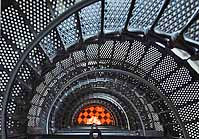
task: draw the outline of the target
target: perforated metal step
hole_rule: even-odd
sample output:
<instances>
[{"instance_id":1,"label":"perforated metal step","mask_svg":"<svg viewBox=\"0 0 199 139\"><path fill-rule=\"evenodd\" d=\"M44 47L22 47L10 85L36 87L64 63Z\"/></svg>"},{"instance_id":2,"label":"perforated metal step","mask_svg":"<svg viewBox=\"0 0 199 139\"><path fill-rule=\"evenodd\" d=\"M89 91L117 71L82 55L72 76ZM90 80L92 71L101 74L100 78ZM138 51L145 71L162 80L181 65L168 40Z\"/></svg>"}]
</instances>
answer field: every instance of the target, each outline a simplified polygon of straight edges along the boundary
<instances>
[{"instance_id":1,"label":"perforated metal step","mask_svg":"<svg viewBox=\"0 0 199 139\"><path fill-rule=\"evenodd\" d=\"M169 105L159 96L152 94L148 96L136 96L145 99L149 98L157 107L153 116L159 123L155 122L152 127L148 122L145 114L141 112L145 127L163 131L166 136L177 138L191 138L195 139L199 137L199 108L198 106L199 62L198 28L199 2L192 0L167 0L161 1L153 0L137 1L125 0L45 0L40 1L36 0L8 0L2 2L2 12L0 46L0 110L1 116L0 133L3 139L8 138L16 138L25 137L27 132L36 131L40 130L42 134L51 133L52 129L48 127L49 110L55 106L54 101L64 85L74 78L85 72L106 69L117 69L135 74L157 88L165 99L169 101ZM137 87L138 92L147 92L148 89L139 84ZM114 75L125 82L130 78L119 75ZM148 101L147 105L150 111L154 109ZM106 77L111 77L112 74L107 74ZM92 81L88 77L87 81ZM127 97L131 98L131 94ZM138 106L142 110L141 106Z\"/></svg>"}]
</instances>

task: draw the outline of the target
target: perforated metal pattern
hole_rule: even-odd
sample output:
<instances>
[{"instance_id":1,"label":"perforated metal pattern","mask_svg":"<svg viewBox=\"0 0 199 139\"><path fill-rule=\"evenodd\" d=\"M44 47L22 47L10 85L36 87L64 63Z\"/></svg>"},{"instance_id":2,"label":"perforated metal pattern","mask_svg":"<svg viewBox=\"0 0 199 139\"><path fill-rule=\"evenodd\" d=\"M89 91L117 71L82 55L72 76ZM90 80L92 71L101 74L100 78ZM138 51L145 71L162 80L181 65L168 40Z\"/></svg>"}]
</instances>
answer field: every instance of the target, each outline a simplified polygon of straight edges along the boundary
<instances>
[{"instance_id":1,"label":"perforated metal pattern","mask_svg":"<svg viewBox=\"0 0 199 139\"><path fill-rule=\"evenodd\" d=\"M145 71L145 75L146 74L152 69L152 67L156 65L156 62L158 62L162 56L162 53L159 52L158 49L152 46L153 47L150 47L146 54L139 65L138 66L139 68ZM142 76L144 76L143 74Z\"/></svg>"},{"instance_id":2,"label":"perforated metal pattern","mask_svg":"<svg viewBox=\"0 0 199 139\"><path fill-rule=\"evenodd\" d=\"M135 99L135 93L133 93L130 91L124 91L128 88L129 89L131 89L127 87L128 85L122 82L119 81L122 81L124 77L124 79L128 79L127 78L126 76L121 76L124 74L114 74L108 73L104 74L104 72L100 72L95 74L91 73L91 75L86 75L86 78L82 78L79 81L83 82L83 80L86 80L87 85L88 83L89 88L92 87L103 87L104 85L109 88L110 86L110 88L114 87L114 88L119 90L117 91L120 91L130 99L136 101L136 103L135 105L141 109L139 109L140 113L145 110L143 106L142 106L143 104L139 102L139 104ZM65 92L64 90L63 96L64 94L68 96L71 91L73 92L74 91L75 93L78 89L76 88L82 88L81 86L86 84L83 84L79 82L74 82L74 84L69 86ZM104 76L108 78L114 79L111 81L116 81L113 87L112 85L112 84L108 82L105 82L103 83ZM148 124L148 118L144 116L147 113L142 113L144 122L146 122L146 124ZM142 85L139 86L141 87L149 92L150 92L149 88L146 87ZM72 77L76 75L72 75L70 76L66 76L63 78L74 78ZM124 107L124 110L125 108L128 112L128 107ZM66 124L63 125L62 127L66 127ZM151 127L147 126L147 129L151 129L149 128ZM73 73L75 73L75 71L70 71ZM87 80L88 77L92 78L90 79L92 80L88 79ZM61 103L64 102L59 99ZM132 126L132 128L135 128L135 126ZM100 76L100 79L97 77ZM83 71L84 70L80 71L83 72ZM133 81L133 80L134 79L130 80ZM75 85L76 83L77 85L77 86ZM71 90L70 91L66 91L69 90ZM129 116L129 117L133 118L130 116ZM61 122L60 124L63 122L59 121ZM95 83L90 83L93 82ZM72 86L74 85L75 87ZM59 115L58 117L60 118ZM54 122L57 123L59 122ZM57 89L56 91L58 91ZM53 97L55 97L54 95ZM160 105L159 107L161 107ZM58 127L60 127L59 125Z\"/></svg>"},{"instance_id":3,"label":"perforated metal pattern","mask_svg":"<svg viewBox=\"0 0 199 139\"><path fill-rule=\"evenodd\" d=\"M74 15L72 15L71 18L69 18L64 21L59 25L58 25L57 29L60 36L61 40L64 45L64 46L66 50L70 45L72 45L78 40L79 34L78 35L79 30L77 28L77 23L76 16ZM75 4L76 0L52 0L51 5L52 3L52 8L54 16L58 16L67 10L67 9Z\"/></svg>"},{"instance_id":4,"label":"perforated metal pattern","mask_svg":"<svg viewBox=\"0 0 199 139\"><path fill-rule=\"evenodd\" d=\"M75 1L76 0L52 0L52 8L54 12L55 16L57 16L64 12L65 11L71 6L74 5Z\"/></svg>"},{"instance_id":5,"label":"perforated metal pattern","mask_svg":"<svg viewBox=\"0 0 199 139\"><path fill-rule=\"evenodd\" d=\"M151 26L152 25L154 21L157 16L158 12L160 9L163 2L163 0L148 0L140 1L136 0L135 6L132 12L132 17L130 19L128 27L128 30L131 31L134 29L146 29L146 28Z\"/></svg>"},{"instance_id":6,"label":"perforated metal pattern","mask_svg":"<svg viewBox=\"0 0 199 139\"><path fill-rule=\"evenodd\" d=\"M198 126L199 122L198 118L199 116L199 102L193 104L187 105L184 107L178 110L180 116L183 122L188 123L184 125L186 125L186 128L190 137L196 139L199 137L199 124Z\"/></svg>"},{"instance_id":7,"label":"perforated metal pattern","mask_svg":"<svg viewBox=\"0 0 199 139\"><path fill-rule=\"evenodd\" d=\"M199 137L199 122L197 121L193 122L195 123L189 123L185 124L186 129L190 137L194 139L198 139Z\"/></svg>"},{"instance_id":8,"label":"perforated metal pattern","mask_svg":"<svg viewBox=\"0 0 199 139\"><path fill-rule=\"evenodd\" d=\"M45 76L45 84L49 84L52 80L54 77L53 73L52 72L48 72Z\"/></svg>"},{"instance_id":9,"label":"perforated metal pattern","mask_svg":"<svg viewBox=\"0 0 199 139\"><path fill-rule=\"evenodd\" d=\"M42 126L45 125L46 120L45 117L50 105L53 101L56 95L55 95L64 85L69 79L87 70L94 70L100 68L109 68L114 65L109 64L110 60L113 64L118 65L122 63L124 59L133 65L136 65L140 68L144 69L146 73L150 72L157 81L161 83L162 89L162 93L166 92L168 97L172 102L180 100L181 96L183 92L188 92L188 90L193 90L191 94L196 94L196 90L198 90L198 83L188 87L191 82L192 77L189 73L189 70L185 67L183 67L177 63L176 59L172 57L174 55L164 55L160 49L153 46L149 46L149 50L141 41L128 41L114 40L110 40L103 42L99 40L100 44L94 42L84 47L87 49L79 50L75 51L64 60L59 63L57 63L56 68L52 70L52 72L47 73L45 77L45 81L37 88L37 92L32 101L32 106L29 112L28 119L29 117L29 126L35 127L46 128ZM168 117L173 115L171 114L167 115L168 104L165 107L163 100L157 102L153 105L157 106L158 110L153 110L160 112L161 117L168 118L169 129L171 127L172 132L176 137L183 136L180 126L176 125L172 127L172 123L178 123L176 120L172 121ZM136 91L138 92L138 96L142 96L142 92L149 92L149 89L141 84L139 86L135 80ZM152 129L152 124L150 123L149 118L144 117L143 120L146 125L146 129ZM163 129L161 125L163 123L155 123L155 129L162 131ZM121 84L117 87L121 90L125 90L128 86L127 84L121 85ZM112 76L118 79L123 78L118 74L117 76L109 74L105 74L107 78ZM126 95L133 100L136 98L129 92L127 92ZM149 102L158 100L158 96L152 96ZM172 95L176 93L176 91L180 98L175 98ZM183 113L179 116L185 117L190 116ZM186 107L183 105L177 105L181 102L174 106ZM148 108L142 107L141 106L140 111ZM152 118L158 119L156 114ZM108 82L103 82L108 86L109 86ZM137 104L137 106L140 107L141 103ZM75 67L80 67L80 71ZM99 75L94 74L94 78ZM125 80L130 80L132 79L125 78ZM91 84L89 85L93 86L96 84ZM188 102L183 102L183 104L186 104ZM196 99L191 102L197 101ZM103 84L101 81L99 84ZM196 107L192 108L195 110ZM192 118L191 122L194 120ZM189 126L188 128L193 128ZM83 61L88 60L85 62ZM122 69L126 70L125 68Z\"/></svg>"},{"instance_id":10,"label":"perforated metal pattern","mask_svg":"<svg viewBox=\"0 0 199 139\"><path fill-rule=\"evenodd\" d=\"M113 53L113 55L114 59L121 61L123 61L127 53L127 51L130 45L130 42L129 41L121 42L117 41L115 45L114 55Z\"/></svg>"},{"instance_id":11,"label":"perforated metal pattern","mask_svg":"<svg viewBox=\"0 0 199 139\"><path fill-rule=\"evenodd\" d=\"M36 88L36 92L38 92L41 96L42 94L41 93L43 92L45 88L45 85L46 84L42 83Z\"/></svg>"},{"instance_id":12,"label":"perforated metal pattern","mask_svg":"<svg viewBox=\"0 0 199 139\"><path fill-rule=\"evenodd\" d=\"M66 49L70 46L76 43L79 39L79 33L78 35L79 30L78 30L76 25L77 21L76 17L74 16L76 15L73 15L71 16L63 22L57 27L59 33L65 48Z\"/></svg>"},{"instance_id":13,"label":"perforated metal pattern","mask_svg":"<svg viewBox=\"0 0 199 139\"><path fill-rule=\"evenodd\" d=\"M105 43L101 40L85 47L86 49L73 52L67 59L56 64L56 69L53 69L45 75L45 81L37 87L36 92L32 92L32 85L38 77L34 76L37 71L30 66L34 66L38 69L43 66L48 59L53 60L56 54L63 44L66 49L78 41L80 36L77 24L77 14L79 14L82 34L84 39L99 34L101 23L101 1L82 9L66 20L57 28L59 34L57 34L56 28L41 41L39 45L32 49L27 58L22 64L18 72L9 94L6 117L6 124L8 135L19 136L26 132L26 116L29 120L28 125L34 127L40 127L44 129L46 122L46 118L47 112L57 93L69 79L78 75L78 74L88 70L94 70L100 68L109 68L115 64L117 66L126 70L126 66L120 67L122 62L128 62L132 66L136 66L144 70L144 74L149 73L157 80L157 84L161 85L161 93L166 93L166 97L170 99L178 111L180 116L186 127L188 133L191 138L199 138L199 119L199 105L198 98L199 82L193 76L197 75L189 69L187 65L182 65L175 56L168 52L167 56L162 57L163 51L150 46L150 49L145 49L145 45L138 41L131 42L129 41L106 41ZM38 0L16 0L25 16L21 17L21 12L17 7L17 5L9 7L2 12L2 18L1 23L2 27L2 31L5 36L0 38L0 114L2 110L2 104L6 86L14 68L20 57L29 44L34 38L31 32L31 27L27 24L29 19L31 25L37 33L43 30L52 20L50 13L48 2L52 3L52 8L56 17L62 13L75 3L75 0ZM157 29L171 33L182 28L195 11L196 8L199 4L199 0L172 0L169 6L158 24ZM131 0L105 0L105 13L104 32L110 32L121 31L125 24L131 2ZM129 30L135 28L144 29L152 24L163 1L157 0L137 0L135 8L129 24ZM199 41L199 21L196 21L189 29L185 36L194 40ZM162 104L166 103L162 101L157 103L158 111L161 110L160 119L157 118L157 115L153 116L158 122L162 117L173 119L172 114L164 113L169 107ZM183 137L181 127L177 123L176 119L172 120L168 119L168 124L171 124L171 131L177 137ZM134 94L125 90L129 85L121 83L117 87L123 91L123 95L129 96L129 99L135 100ZM142 117L147 130L152 128L150 118ZM116 83L115 79L124 80L121 75L107 73L105 77L113 76L112 80ZM148 88L140 85L136 87L140 96L142 92L148 92ZM101 84L110 85L106 82L99 81L96 85L94 82L91 86L100 86ZM157 130L164 131L160 122L155 125ZM139 111L143 111L144 107L140 107L140 102L135 105L140 108ZM93 82L98 74L93 74ZM30 107L30 103L33 103L28 115L27 113ZM125 81L130 79L125 76ZM138 39L145 41L143 37ZM99 78L103 77L101 72ZM1 121L0 123L0 133L1 131ZM55 83L59 85L54 87ZM18 48L20 52L16 52ZM63 79L64 75L68 75ZM59 37L60 34L62 42ZM26 15L27 19L24 19Z\"/></svg>"},{"instance_id":14,"label":"perforated metal pattern","mask_svg":"<svg viewBox=\"0 0 199 139\"><path fill-rule=\"evenodd\" d=\"M37 110L37 106L34 106L34 105L30 108L28 116L29 114L30 116L26 117L29 119L28 124L29 127L32 127L39 126L39 122L40 118L36 115L38 115L37 112L38 114Z\"/></svg>"},{"instance_id":15,"label":"perforated metal pattern","mask_svg":"<svg viewBox=\"0 0 199 139\"><path fill-rule=\"evenodd\" d=\"M16 0L19 4L19 6L27 16L27 18L30 22L32 26L33 25L35 31L39 33L41 31L52 21L52 16L50 15L50 11L47 5L47 1L45 0Z\"/></svg>"},{"instance_id":16,"label":"perforated metal pattern","mask_svg":"<svg viewBox=\"0 0 199 139\"><path fill-rule=\"evenodd\" d=\"M5 94L6 88L6 86L10 78L8 74L4 71L0 71L0 115L1 113L3 109L2 110L3 104L3 99ZM0 129L1 131L1 127Z\"/></svg>"},{"instance_id":17,"label":"perforated metal pattern","mask_svg":"<svg viewBox=\"0 0 199 139\"><path fill-rule=\"evenodd\" d=\"M36 94L36 96L35 94L31 101L31 103L37 106L41 106L42 104L42 102L39 102L42 100L42 96L40 94ZM34 113L34 109L31 109L29 112L29 114L39 116L39 113L38 112ZM43 97L43 99L44 99L44 98ZM32 113L32 111L33 111L33 112Z\"/></svg>"},{"instance_id":18,"label":"perforated metal pattern","mask_svg":"<svg viewBox=\"0 0 199 139\"><path fill-rule=\"evenodd\" d=\"M105 0L105 10L104 15L105 13L104 18L104 32L110 32L121 31L125 24L129 10L131 4L131 0L115 0L117 1L109 0Z\"/></svg>"},{"instance_id":19,"label":"perforated metal pattern","mask_svg":"<svg viewBox=\"0 0 199 139\"><path fill-rule=\"evenodd\" d=\"M199 1L195 0L171 0L171 1L167 8L166 8L164 13L158 23L156 29L169 33L171 33L180 30L187 22L193 14L195 11L197 6L199 6Z\"/></svg>"},{"instance_id":20,"label":"perforated metal pattern","mask_svg":"<svg viewBox=\"0 0 199 139\"><path fill-rule=\"evenodd\" d=\"M6 111L7 109L7 118L6 127L8 130L8 134L15 134L17 133L17 129L19 129L23 130L21 126L20 125L19 126L20 122L19 120L18 122L15 116L18 116L18 118L24 114L22 113L19 114L21 115L17 115L16 111L17 111L18 104L17 104L16 100L19 99L19 102L17 103L22 103L22 101L24 98L25 91L22 88L18 83L15 83L13 86L13 87L10 93L11 93L11 95L9 99L9 101L7 105L8 105Z\"/></svg>"},{"instance_id":21,"label":"perforated metal pattern","mask_svg":"<svg viewBox=\"0 0 199 139\"><path fill-rule=\"evenodd\" d=\"M199 92L198 94L199 86L199 82L193 82L193 83L186 86L187 87L182 88L175 92L170 95L170 98L174 105L177 106L182 106L188 103L190 103L190 104L194 102L195 101L199 101L198 99L199 97Z\"/></svg>"},{"instance_id":22,"label":"perforated metal pattern","mask_svg":"<svg viewBox=\"0 0 199 139\"><path fill-rule=\"evenodd\" d=\"M169 125L168 129L169 128L172 129L171 134L171 136L175 138L175 137L179 138L183 138L183 135L182 130L179 124L175 124L173 125ZM175 119L174 121L171 122L176 123ZM173 133L173 131L174 131L174 132Z\"/></svg>"},{"instance_id":23,"label":"perforated metal pattern","mask_svg":"<svg viewBox=\"0 0 199 139\"><path fill-rule=\"evenodd\" d=\"M191 28L190 26L185 34L185 38L186 37L195 41L199 41L199 18L198 21L197 19L195 23L191 25Z\"/></svg>"},{"instance_id":24,"label":"perforated metal pattern","mask_svg":"<svg viewBox=\"0 0 199 139\"><path fill-rule=\"evenodd\" d=\"M181 68L174 73L168 78L166 79L160 84L167 93L170 93L177 89L178 87L182 87L182 85L187 84L190 80L191 82L192 77L190 76L189 71L187 68L183 67Z\"/></svg>"},{"instance_id":25,"label":"perforated metal pattern","mask_svg":"<svg viewBox=\"0 0 199 139\"><path fill-rule=\"evenodd\" d=\"M134 41L131 45L131 48L128 55L126 62L131 63L133 65L137 65L137 64L139 60L142 56L145 50L144 49L146 46L142 44L142 43L138 41ZM134 53L135 52L137 53Z\"/></svg>"},{"instance_id":26,"label":"perforated metal pattern","mask_svg":"<svg viewBox=\"0 0 199 139\"><path fill-rule=\"evenodd\" d=\"M51 30L51 32L41 40L39 44L40 44L41 47L45 53L49 58L50 59L52 60L56 55L56 51L58 50L59 47L59 49L62 48L62 42L58 39L58 35L59 35L55 30Z\"/></svg>"},{"instance_id":27,"label":"perforated metal pattern","mask_svg":"<svg viewBox=\"0 0 199 139\"><path fill-rule=\"evenodd\" d=\"M58 76L56 75L59 74L62 70L63 67L60 63L56 63L56 68L53 69L52 72L54 76Z\"/></svg>"},{"instance_id":28,"label":"perforated metal pattern","mask_svg":"<svg viewBox=\"0 0 199 139\"><path fill-rule=\"evenodd\" d=\"M165 76L167 76L170 72L174 71L177 67L177 64L171 56L166 56L157 66L152 72L151 75L153 77L157 80L159 81L165 78Z\"/></svg>"},{"instance_id":29,"label":"perforated metal pattern","mask_svg":"<svg viewBox=\"0 0 199 139\"><path fill-rule=\"evenodd\" d=\"M82 9L79 13L81 26L82 31L82 35L84 39L85 39L98 34L100 32L101 22L101 2L98 2Z\"/></svg>"},{"instance_id":30,"label":"perforated metal pattern","mask_svg":"<svg viewBox=\"0 0 199 139\"><path fill-rule=\"evenodd\" d=\"M90 44L92 45L88 45L86 50L87 58L91 60L96 60L98 57L98 49L99 45L97 44ZM96 63L95 61L94 63Z\"/></svg>"},{"instance_id":31,"label":"perforated metal pattern","mask_svg":"<svg viewBox=\"0 0 199 139\"><path fill-rule=\"evenodd\" d=\"M7 127L6 127L8 131L8 134L13 134L14 132L13 131L15 122L13 120L9 119L8 119L6 123L7 125Z\"/></svg>"},{"instance_id":32,"label":"perforated metal pattern","mask_svg":"<svg viewBox=\"0 0 199 139\"><path fill-rule=\"evenodd\" d=\"M39 120L41 120L41 117L39 117L42 109L42 107L41 107L44 101L44 96L43 98L40 94L36 94L33 98L31 102L33 106L29 109L28 117L29 121L28 124L30 127L39 126Z\"/></svg>"},{"instance_id":33,"label":"perforated metal pattern","mask_svg":"<svg viewBox=\"0 0 199 139\"><path fill-rule=\"evenodd\" d=\"M29 65L25 64L23 64L20 68L18 74L18 78L20 79L24 82L31 82L31 80L33 76L34 75L32 70Z\"/></svg>"},{"instance_id":34,"label":"perforated metal pattern","mask_svg":"<svg viewBox=\"0 0 199 139\"><path fill-rule=\"evenodd\" d=\"M19 49L22 53L26 48L27 46L34 38L33 34L30 31L28 25L25 24L23 17L21 17L18 11L19 10L14 9L14 8L12 5L6 9L4 10L6 11L2 11L1 24L1 28L4 34L5 33L8 37L8 39L12 40L12 43L16 45L15 47Z\"/></svg>"},{"instance_id":35,"label":"perforated metal pattern","mask_svg":"<svg viewBox=\"0 0 199 139\"><path fill-rule=\"evenodd\" d=\"M199 102L198 102L194 104L187 105L184 107L178 110L179 114L180 115L183 122L192 121L198 120L199 114L199 110L198 112L199 108Z\"/></svg>"},{"instance_id":36,"label":"perforated metal pattern","mask_svg":"<svg viewBox=\"0 0 199 139\"><path fill-rule=\"evenodd\" d=\"M79 63L81 61L85 61L86 60L85 57L85 53L82 51L76 51L78 52L74 52L73 55L75 62L75 63Z\"/></svg>"},{"instance_id":37,"label":"perforated metal pattern","mask_svg":"<svg viewBox=\"0 0 199 139\"><path fill-rule=\"evenodd\" d=\"M8 71L12 71L14 68L19 58L19 56L18 52L14 51L11 45L8 45L3 37L0 37L0 65L3 65L4 68L8 69Z\"/></svg>"},{"instance_id":38,"label":"perforated metal pattern","mask_svg":"<svg viewBox=\"0 0 199 139\"><path fill-rule=\"evenodd\" d=\"M30 61L34 66L35 67L37 68L38 66L39 68L47 63L48 59L48 57L46 57L46 56L43 51L42 51L40 47L34 47L32 51L30 52L28 57Z\"/></svg>"},{"instance_id":39,"label":"perforated metal pattern","mask_svg":"<svg viewBox=\"0 0 199 139\"><path fill-rule=\"evenodd\" d=\"M7 113L10 114L14 114L14 113L16 109L16 104L13 102L9 102L7 108Z\"/></svg>"},{"instance_id":40,"label":"perforated metal pattern","mask_svg":"<svg viewBox=\"0 0 199 139\"><path fill-rule=\"evenodd\" d=\"M62 61L61 62L61 63L65 69L69 67L73 64L73 61L71 56L71 54L68 58Z\"/></svg>"},{"instance_id":41,"label":"perforated metal pattern","mask_svg":"<svg viewBox=\"0 0 199 139\"><path fill-rule=\"evenodd\" d=\"M104 59L111 58L112 53L114 44L114 41L107 41L102 45L100 47L100 58ZM110 61L109 59L108 61Z\"/></svg>"}]
</instances>

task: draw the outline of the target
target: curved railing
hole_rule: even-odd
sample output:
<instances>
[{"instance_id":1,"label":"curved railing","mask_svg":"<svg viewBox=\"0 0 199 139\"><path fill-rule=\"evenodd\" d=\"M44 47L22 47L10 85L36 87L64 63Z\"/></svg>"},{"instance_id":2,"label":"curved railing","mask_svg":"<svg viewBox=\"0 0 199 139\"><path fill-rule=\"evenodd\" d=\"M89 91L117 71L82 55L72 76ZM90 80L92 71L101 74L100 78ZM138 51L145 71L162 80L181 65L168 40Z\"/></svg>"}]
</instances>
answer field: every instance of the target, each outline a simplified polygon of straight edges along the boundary
<instances>
[{"instance_id":1,"label":"curved railing","mask_svg":"<svg viewBox=\"0 0 199 139\"><path fill-rule=\"evenodd\" d=\"M144 45L148 46L154 43L158 44L168 50L171 50L173 53L168 52L167 54L173 57L179 56L181 59L176 62L180 65L184 65L185 69L180 70L176 70L172 73L167 75L166 78L171 79L180 78L177 72L181 72L182 76L185 83L179 84L178 89L181 87L187 91L194 92L193 95L197 92L198 72L197 59L198 61L198 43L194 40L184 34L191 30L190 28L194 28L199 14L197 4L194 12L187 20L185 24L181 25L182 27L176 30L166 32L160 30L164 23L163 19L161 19L164 14L165 18L167 14L166 12L167 8L172 6L171 2L167 0L159 3L159 7L155 14L153 17L153 22L147 23L145 27L136 29L132 26L134 18L132 12L138 13L143 10L139 8L139 1L126 1L118 2L118 5L121 6L119 10L104 0L84 0L70 7L58 16L54 12L49 1L47 1L50 10L53 17L56 17L45 29L38 34L34 31L34 27L29 26L36 38L28 45L24 51L20 52L19 53L18 48L13 49L21 55L14 66L13 70L11 69L4 68L5 63L0 69L8 74L10 78L7 84L5 93L3 97L2 114L2 138L7 138L7 129L8 113L10 106L10 98L12 98L12 90L15 83L20 86L21 84L26 90L30 90L32 94L35 89L43 80L48 72L56 67L56 63L65 59L72 53L79 50L85 50L84 46L90 42L104 41L105 38L114 39L118 37L122 40L126 40L129 38L135 38L142 41ZM98 32L90 35L86 34L85 24L84 26L83 23L88 23L83 19L84 17L79 13L88 14L89 8L93 9L93 4L96 4L100 11L100 21L99 26L92 26L98 29ZM48 41L49 36L53 30L57 30L57 36L63 44L56 51L55 55L50 55L50 50L46 49L45 44L47 40L47 47L51 47L51 41ZM38 48L45 58L45 60L39 59L44 64L40 67L35 67L33 62L30 61L35 58L37 54L30 56L30 55L33 50ZM75 33L78 34L78 40L72 41L64 38L69 38L70 35L63 36L67 31L72 30L73 26L67 30L68 29L62 30L65 26L69 26L72 24L76 24L76 29ZM20 2L16 1L17 2L12 2L14 6L19 12L21 17L25 18L25 23L30 24L28 20L20 9ZM25 70L22 69L28 69L32 72L36 73L37 77L33 78L34 74L26 79L23 79L23 72L26 76ZM137 65L142 64L149 47L146 47L142 50L145 51ZM183 128L184 136L188 139L184 126L180 120L190 116L183 116L178 119ZM32 86L28 84L26 80L34 80L35 78L40 81ZM166 87L167 81L163 81L159 85L165 86L164 90L170 91L169 87ZM13 46L14 46L5 33L3 32L3 37ZM195 107L197 107L197 101L191 98ZM169 94L167 99L174 100L176 96L171 97ZM106 14L112 14L115 16L109 18ZM118 13L125 14L125 16L119 17ZM23 68L25 62L29 67ZM121 2L127 6L122 8ZM182 112L183 113L181 109L174 113ZM191 84L193 88L186 87ZM114 50L110 53L113 57ZM188 127L192 127L191 124L187 124ZM157 28L157 23L161 27ZM190 104L188 101L185 106ZM196 37L193 34L191 38ZM189 134L195 137L191 132ZM128 53L131 49L129 46ZM183 94L183 90L179 93ZM150 8L144 10L148 11ZM126 60L128 56L127 57L122 60ZM159 61L157 65L161 63ZM141 68L145 68L143 65ZM151 68L155 70L155 67ZM175 85L173 85L174 89Z\"/></svg>"}]
</instances>

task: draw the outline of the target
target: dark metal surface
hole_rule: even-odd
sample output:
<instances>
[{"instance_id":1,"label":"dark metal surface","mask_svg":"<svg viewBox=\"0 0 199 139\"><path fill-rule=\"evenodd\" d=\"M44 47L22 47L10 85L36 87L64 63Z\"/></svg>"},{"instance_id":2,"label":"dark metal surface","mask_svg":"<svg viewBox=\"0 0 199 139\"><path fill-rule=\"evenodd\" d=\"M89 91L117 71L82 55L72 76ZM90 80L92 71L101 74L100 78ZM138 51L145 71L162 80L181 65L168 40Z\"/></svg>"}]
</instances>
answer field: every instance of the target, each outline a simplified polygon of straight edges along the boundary
<instances>
[{"instance_id":1,"label":"dark metal surface","mask_svg":"<svg viewBox=\"0 0 199 139\"><path fill-rule=\"evenodd\" d=\"M29 45L21 58L18 62L16 66L14 71L13 72L8 84L7 87L4 99L2 115L2 127L5 127L3 128L2 129L2 139L6 139L7 138L6 127L6 115L7 101L9 97L10 90L15 79L17 72L24 60L32 49L36 46L38 46L38 44L44 36L46 36L48 33L65 19L67 18L75 12L76 12L82 8L87 6L93 3L99 1L97 0L85 0L78 3L78 4L68 9L68 11L67 11L62 14L52 22L51 22L49 26L41 32L33 42Z\"/></svg>"},{"instance_id":2,"label":"dark metal surface","mask_svg":"<svg viewBox=\"0 0 199 139\"><path fill-rule=\"evenodd\" d=\"M76 136L72 135L65 136L63 135L39 135L35 136L29 136L30 139L68 139L66 138L73 139L89 139L91 138L87 135L81 135L83 136L75 135ZM124 139L163 139L160 137L152 137L154 136L150 137L146 137L134 136L120 136L114 135L108 136L110 135L105 135L104 134L103 139L119 139L123 138Z\"/></svg>"},{"instance_id":3,"label":"dark metal surface","mask_svg":"<svg viewBox=\"0 0 199 139\"><path fill-rule=\"evenodd\" d=\"M161 17L168 5L169 5L170 1L171 0L164 0L164 1L160 9L156 18L154 22L150 28L150 30L154 31L154 29L157 23Z\"/></svg>"},{"instance_id":4,"label":"dark metal surface","mask_svg":"<svg viewBox=\"0 0 199 139\"><path fill-rule=\"evenodd\" d=\"M178 112L183 108L186 108L193 104L197 104L197 101L195 101L178 106L174 106L173 102L168 99L175 93L172 88L170 90L165 87L168 80L170 79L179 77L179 72L182 72L183 81L176 86L174 85L176 92L180 92L182 88L185 89L189 85L198 80L198 76L191 68L186 61L180 60L176 60L179 65L184 65L185 68L179 66L165 76L160 80L155 82L157 89L151 84L145 81L150 79L146 74L151 75L167 56L176 57L176 55L169 52L172 48L179 48L185 50L190 53L191 57L190 59L198 59L197 48L199 48L198 44L191 40L186 41L184 37L185 32L198 18L198 8L186 24L178 31L171 34L165 32L154 30L156 24L159 20L171 0L165 0L158 11L158 15L149 30L136 30L130 33L127 30L127 26L136 2L133 0L130 7L124 29L117 33L104 34L104 17L107 16L105 10L106 1L102 0L101 1L101 34L83 41L81 25L81 21L79 16L79 12L81 9L91 5L100 0L84 0L71 7L56 18L50 1L47 2L49 8L52 16L54 17L54 21L37 36L37 35L29 21L17 3L13 2L14 7L18 10L21 17L23 17L25 24L27 24L29 28L36 38L32 43L28 45L23 53L21 53L8 37L4 33L2 37L6 38L7 43L13 47L16 52L19 52L20 58L12 72L6 71L10 77L3 100L2 123L2 139L7 139L7 113L9 101L14 83L19 84L23 87L23 89L29 92L33 91L37 87L39 83L43 82L45 76L52 70L56 68L55 63L65 59L71 56L73 64L75 63L74 68L78 69L79 64L72 53L83 51L86 65L86 73L80 74L83 71L78 71L70 76L78 74L65 85L67 85L76 80L83 75L96 72L95 71L101 72L112 71L132 76L145 83L156 91L161 98L151 102L158 105L162 105L163 111L157 112L160 117L169 114L170 111L164 109L164 101L174 113L185 138L189 139L185 126L192 122L182 120L181 116ZM138 61L135 68L134 67L135 72L139 70L140 66L147 56L148 52L151 59L149 51L150 51L151 45L156 47L155 42L157 41L166 46L165 52L157 47L157 51L161 51L162 57L159 57L159 61L151 60L154 65L150 67L152 69L144 69L148 73L141 72L136 75L127 71L116 69L107 69L100 64L100 60L101 52L100 47L97 47L98 51L97 56L98 57L97 61L99 69L92 71L88 70L93 70L94 66L89 65L90 60L87 54L87 49L86 45L92 42L96 42L98 45L107 40L115 40L113 46L118 45L117 39L126 40L128 38L137 38L133 41L141 40L145 46L144 51ZM51 31L55 29L58 36L57 26L68 18L75 13L76 25L80 39L76 44L71 46L65 52L63 43L59 51L57 50L56 58L52 60L46 54L40 47L41 40L48 35ZM34 48L38 48L37 51L41 52L47 59L44 60L45 66L38 66L30 61L32 59L26 59ZM121 49L121 53L125 53L121 68L130 68L125 62L131 54L130 52L133 47L130 46L127 50L127 52ZM110 57L108 65L114 65L115 59L115 55L121 55L115 52L117 52L115 47L111 48ZM24 71L29 70L32 75L30 81L26 81L18 77L18 73L22 77ZM59 96L58 94L50 107L52 108ZM145 127L143 121L142 124L144 135L146 134L144 129ZM5 3L3 5L3 9L10 5ZM17 114L15 118L23 119ZM145 101L144 97L140 97L141 101ZM36 79L33 84L29 82ZM57 38L62 41L59 35ZM139 117L142 122L142 118L139 114ZM101 66L106 69L100 69ZM20 104L18 99L16 103ZM4 67L0 69L4 71ZM32 77L36 74L36 78ZM148 108L147 104L143 104ZM51 114L51 110L47 115ZM21 107L23 110L24 104ZM187 72L189 75L185 76ZM163 92L157 91L158 89ZM26 65L26 68L22 67ZM30 98L26 100L29 101ZM154 124L153 120L152 124Z\"/></svg>"}]
</instances>

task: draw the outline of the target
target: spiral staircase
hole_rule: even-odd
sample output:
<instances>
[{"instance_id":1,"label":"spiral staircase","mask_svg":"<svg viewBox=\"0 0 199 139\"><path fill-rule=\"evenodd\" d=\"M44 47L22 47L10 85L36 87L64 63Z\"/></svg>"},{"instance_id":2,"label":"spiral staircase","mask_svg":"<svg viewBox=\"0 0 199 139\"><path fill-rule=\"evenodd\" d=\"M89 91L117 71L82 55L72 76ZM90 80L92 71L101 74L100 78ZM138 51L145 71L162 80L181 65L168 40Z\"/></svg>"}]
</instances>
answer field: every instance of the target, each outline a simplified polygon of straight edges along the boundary
<instances>
[{"instance_id":1,"label":"spiral staircase","mask_svg":"<svg viewBox=\"0 0 199 139\"><path fill-rule=\"evenodd\" d=\"M101 105L110 110L114 119L112 125L98 126L104 138L172 139L199 139L199 0L194 0L2 0L1 23L0 52L0 111L1 115L0 134L2 139L46 139L89 138L90 125L82 125L77 122L77 113L86 106Z\"/></svg>"}]
</instances>

